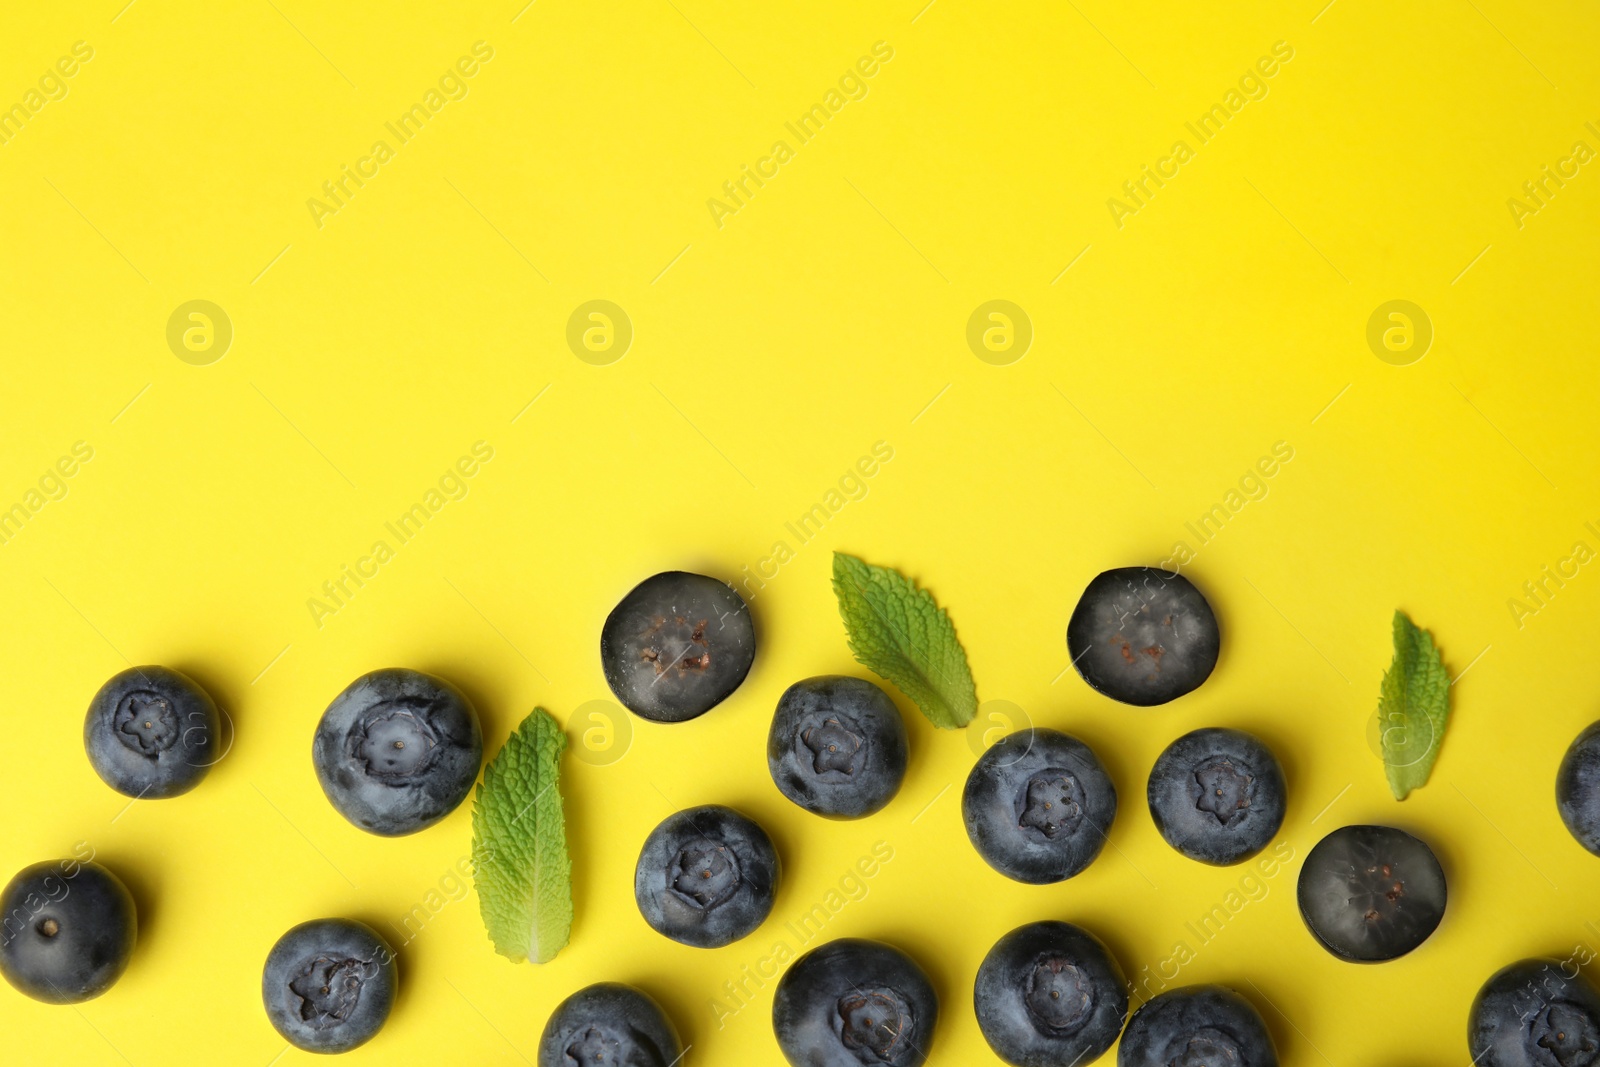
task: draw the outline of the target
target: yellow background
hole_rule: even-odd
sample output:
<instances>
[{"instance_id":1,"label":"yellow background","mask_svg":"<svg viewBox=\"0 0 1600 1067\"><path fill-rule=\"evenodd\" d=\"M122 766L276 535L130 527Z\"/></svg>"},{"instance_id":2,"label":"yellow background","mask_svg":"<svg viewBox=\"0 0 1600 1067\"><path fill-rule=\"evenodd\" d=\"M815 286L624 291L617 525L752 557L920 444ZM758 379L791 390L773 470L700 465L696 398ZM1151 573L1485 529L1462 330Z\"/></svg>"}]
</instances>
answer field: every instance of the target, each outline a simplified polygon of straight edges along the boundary
<instances>
[{"instance_id":1,"label":"yellow background","mask_svg":"<svg viewBox=\"0 0 1600 1067\"><path fill-rule=\"evenodd\" d=\"M19 100L76 40L95 54L0 152L1 507L19 501L77 440L95 455L0 551L0 670L6 683L5 871L88 844L135 889L143 928L133 966L110 994L76 1008L42 1006L0 987L8 1063L298 1064L260 1008L259 967L276 936L307 917L351 914L388 931L419 904L448 901L400 951L403 992L388 1027L348 1063L525 1063L557 998L601 978L636 982L664 1001L704 1067L776 1062L768 986L719 1030L709 1003L880 841L895 856L826 930L899 943L926 966L943 998L935 1067L992 1062L969 1007L973 972L995 938L1025 920L1066 917L1101 933L1132 977L1193 947L1174 983L1226 981L1260 1007L1289 1066L1444 1067L1464 1061L1465 1013L1482 979L1514 958L1600 947L1599 864L1563 831L1551 790L1564 747L1600 710L1600 569L1590 564L1519 624L1507 602L1582 542L1599 549L1594 279L1600 178L1592 161L1520 229L1506 202L1600 124L1599 18L1587 4L1484 1L1201 4L739 4L722 1L344 4L111 1L8 6L0 38L0 102ZM320 711L358 673L393 664L439 672L471 694L492 752L536 703L582 731L574 710L608 695L596 653L599 624L622 593L650 572L682 566L736 580L784 540L794 553L752 601L763 644L751 677L727 704L687 726L634 725L631 748L613 762L565 764L578 917L571 946L547 967L515 966L491 953L472 893L450 892L471 837L469 808L409 840L368 837L341 820L317 789L308 750ZM1108 850L1083 876L1050 888L1013 885L983 866L961 831L958 793L975 755L962 734L934 732L903 699L914 751L902 794L877 817L839 825L801 814L769 782L762 744L777 695L801 676L859 670L848 655L827 579L834 547L899 567L932 588L958 624L982 697L1084 737L1108 764L1123 801ZM1188 862L1159 840L1142 799L1147 768L1175 735L1211 723L1257 730L1283 758L1292 793L1282 837L1296 857L1206 945L1187 933L1245 874ZM1203 690L1161 709L1114 705L1068 671L1063 629L1083 584L1107 566L1160 562L1181 539L1225 629L1222 662ZM632 864L646 832L677 806L738 805L770 827L787 866L772 920L749 939L715 952L681 947L650 933L631 901ZM1356 821L1394 822L1432 842L1451 880L1445 923L1418 952L1375 968L1336 962L1302 930L1292 889L1303 855L1328 829ZM129 806L89 769L79 735L89 696L115 670L154 661L192 672L237 725L233 752L190 796ZM1397 605L1434 632L1456 677L1454 723L1429 786L1395 803L1367 735ZM719 229L705 204L880 40L895 51L854 100ZM409 144L320 229L305 205L481 39L495 54ZM338 612L316 624L307 604L480 439L494 458ZM1421 362L1392 367L1367 348L1367 317L1391 298L1424 307L1437 335ZM572 309L601 297L625 308L636 337L619 363L587 365L564 342ZM996 297L1025 308L1036 336L1020 362L993 367L966 347L967 316ZM166 347L167 317L191 298L224 307L236 336L220 362L192 367ZM1209 145L1184 131L1280 40L1295 53ZM894 456L808 545L785 530L880 440ZM1281 440L1295 455L1206 545L1186 530ZM1119 229L1106 203L1181 138L1196 157Z\"/></svg>"}]
</instances>

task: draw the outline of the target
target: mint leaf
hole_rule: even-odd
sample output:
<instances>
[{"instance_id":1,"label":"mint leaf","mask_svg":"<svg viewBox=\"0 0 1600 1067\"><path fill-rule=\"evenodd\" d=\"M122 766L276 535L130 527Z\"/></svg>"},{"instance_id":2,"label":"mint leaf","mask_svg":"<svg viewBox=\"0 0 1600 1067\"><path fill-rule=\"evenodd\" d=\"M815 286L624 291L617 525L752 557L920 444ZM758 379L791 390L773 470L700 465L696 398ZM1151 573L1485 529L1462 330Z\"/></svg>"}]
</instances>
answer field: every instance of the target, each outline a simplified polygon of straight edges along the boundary
<instances>
[{"instance_id":1,"label":"mint leaf","mask_svg":"<svg viewBox=\"0 0 1600 1067\"><path fill-rule=\"evenodd\" d=\"M949 729L967 726L977 711L977 696L967 660L948 615L929 594L892 569L871 565L851 555L835 552L833 585L852 651L858 662L897 686L937 728Z\"/></svg>"},{"instance_id":2,"label":"mint leaf","mask_svg":"<svg viewBox=\"0 0 1600 1067\"><path fill-rule=\"evenodd\" d=\"M548 711L535 707L487 766L474 798L472 856L482 918L496 951L514 961L548 962L569 942L572 921L571 872L559 786L559 759L567 744L564 732Z\"/></svg>"},{"instance_id":3,"label":"mint leaf","mask_svg":"<svg viewBox=\"0 0 1600 1067\"><path fill-rule=\"evenodd\" d=\"M1440 654L1428 632L1416 626L1404 612L1396 610L1393 621L1394 660L1382 679L1378 717L1382 754L1389 786L1397 800L1404 800L1410 792L1426 783L1437 756L1447 723L1450 683Z\"/></svg>"}]
</instances>

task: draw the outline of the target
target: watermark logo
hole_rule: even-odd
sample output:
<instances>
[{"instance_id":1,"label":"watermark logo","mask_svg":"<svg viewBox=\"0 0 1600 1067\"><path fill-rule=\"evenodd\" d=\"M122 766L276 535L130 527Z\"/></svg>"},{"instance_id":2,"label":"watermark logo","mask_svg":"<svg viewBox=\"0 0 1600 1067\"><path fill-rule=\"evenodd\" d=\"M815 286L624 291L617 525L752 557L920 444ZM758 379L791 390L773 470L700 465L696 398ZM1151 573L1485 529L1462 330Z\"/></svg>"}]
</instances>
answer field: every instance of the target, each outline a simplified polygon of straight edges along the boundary
<instances>
[{"instance_id":1,"label":"watermark logo","mask_svg":"<svg viewBox=\"0 0 1600 1067\"><path fill-rule=\"evenodd\" d=\"M597 299L586 302L574 310L567 323L566 334L568 347L581 360L595 366L610 365L622 359L630 348L633 337L633 326L627 313L618 305L608 300Z\"/></svg>"},{"instance_id":2,"label":"watermark logo","mask_svg":"<svg viewBox=\"0 0 1600 1067\"><path fill-rule=\"evenodd\" d=\"M1000 699L985 701L981 704L974 719L963 732L974 755L981 757L992 748L1000 749L998 766L1010 766L1022 758L1031 746L1032 734L1015 737L1018 731L1031 729L1034 724L1025 709L1011 701Z\"/></svg>"},{"instance_id":3,"label":"watermark logo","mask_svg":"<svg viewBox=\"0 0 1600 1067\"><path fill-rule=\"evenodd\" d=\"M569 722L568 733L577 739L570 751L580 761L595 766L606 766L617 762L630 750L633 737L632 716L615 702L607 699L594 699L584 703L575 710Z\"/></svg>"},{"instance_id":4,"label":"watermark logo","mask_svg":"<svg viewBox=\"0 0 1600 1067\"><path fill-rule=\"evenodd\" d=\"M172 312L165 329L169 348L179 359L191 365L202 366L213 364L223 358L231 346L233 331L231 319L221 307L209 300L197 299L184 302Z\"/></svg>"},{"instance_id":5,"label":"watermark logo","mask_svg":"<svg viewBox=\"0 0 1600 1067\"><path fill-rule=\"evenodd\" d=\"M1033 328L1029 316L1020 306L1008 300L990 300L975 309L968 321L966 334L969 347L980 360L995 366L1010 365L1022 359L1030 348L1033 337Z\"/></svg>"},{"instance_id":6,"label":"watermark logo","mask_svg":"<svg viewBox=\"0 0 1600 1067\"><path fill-rule=\"evenodd\" d=\"M1366 334L1369 347L1380 360L1395 366L1407 366L1420 361L1430 349L1434 334L1431 320L1425 311L1413 302L1405 300L1390 300L1375 309L1368 321Z\"/></svg>"}]
</instances>

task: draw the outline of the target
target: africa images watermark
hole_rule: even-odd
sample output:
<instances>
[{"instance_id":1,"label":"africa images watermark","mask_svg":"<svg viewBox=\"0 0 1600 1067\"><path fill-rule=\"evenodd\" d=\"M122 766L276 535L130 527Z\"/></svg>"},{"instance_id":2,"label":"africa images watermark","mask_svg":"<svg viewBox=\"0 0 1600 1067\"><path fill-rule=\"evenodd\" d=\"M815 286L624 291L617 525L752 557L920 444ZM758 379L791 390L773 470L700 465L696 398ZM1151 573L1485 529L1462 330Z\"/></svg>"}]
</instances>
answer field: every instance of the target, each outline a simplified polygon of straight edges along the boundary
<instances>
[{"instance_id":1,"label":"africa images watermark","mask_svg":"<svg viewBox=\"0 0 1600 1067\"><path fill-rule=\"evenodd\" d=\"M820 103L815 103L795 120L785 122L784 127L800 147L810 143L850 102L864 99L869 93L868 79L874 77L880 69L894 58L895 52L892 46L881 40L871 46L870 55L862 55L824 95ZM725 224L725 218L737 214L767 182L777 178L782 166L796 157L797 149L786 140L781 139L774 142L768 154L759 158L752 164L742 164L739 175L723 183L722 198L712 197L705 202L713 223L719 231Z\"/></svg>"},{"instance_id":2,"label":"africa images watermark","mask_svg":"<svg viewBox=\"0 0 1600 1067\"><path fill-rule=\"evenodd\" d=\"M1528 619L1538 614L1551 603L1567 584L1579 575L1582 567L1596 558L1595 550L1583 539L1574 542L1569 552L1551 564L1542 565L1538 576L1523 583L1522 595L1508 598L1507 607L1518 630L1524 629ZM1594 522L1585 522L1585 529L1596 538L1600 538L1600 530Z\"/></svg>"},{"instance_id":3,"label":"africa images watermark","mask_svg":"<svg viewBox=\"0 0 1600 1067\"><path fill-rule=\"evenodd\" d=\"M1295 457L1295 450L1288 442L1280 440L1274 443L1269 453L1261 455L1238 479L1236 488L1231 488L1215 503L1195 520L1185 523L1185 530L1195 538L1195 545L1181 539L1175 542L1169 555L1161 564L1163 570L1176 573L1196 559L1199 551L1217 537L1226 525L1251 503L1265 499L1270 491L1269 482Z\"/></svg>"},{"instance_id":4,"label":"africa images watermark","mask_svg":"<svg viewBox=\"0 0 1600 1067\"><path fill-rule=\"evenodd\" d=\"M482 65L491 61L495 54L494 48L481 39L471 46L471 54L462 56L438 78L436 87L430 87L421 98L392 121L385 123L385 129L395 138L396 146L381 138L373 143L368 153L357 158L354 165L341 164L339 176L322 183L322 197L314 196L305 201L313 222L319 231L325 226L327 218L336 214L347 205L366 184L380 173L381 167L397 157L397 147L409 143L448 103L464 99L470 93L467 81L478 73Z\"/></svg>"},{"instance_id":5,"label":"africa images watermark","mask_svg":"<svg viewBox=\"0 0 1600 1067\"><path fill-rule=\"evenodd\" d=\"M1526 219L1540 212L1568 182L1574 179L1581 173L1581 168L1596 157L1596 152L1586 141L1577 140L1573 144L1567 156L1557 159L1554 164L1544 164L1539 175L1523 183L1523 199L1514 196L1507 199L1506 205L1518 230L1524 229ZM1600 139L1600 129L1592 122L1585 122L1585 128Z\"/></svg>"},{"instance_id":6,"label":"africa images watermark","mask_svg":"<svg viewBox=\"0 0 1600 1067\"><path fill-rule=\"evenodd\" d=\"M38 79L35 87L28 88L18 100L0 113L0 145L8 144L50 103L64 99L70 91L68 81L76 75L83 65L91 61L95 54L93 47L80 39L71 46L70 53L62 55Z\"/></svg>"},{"instance_id":7,"label":"africa images watermark","mask_svg":"<svg viewBox=\"0 0 1600 1067\"><path fill-rule=\"evenodd\" d=\"M1223 97L1195 120L1183 125L1199 142L1195 147L1182 139L1175 141L1168 154L1159 158L1152 164L1142 165L1140 175L1123 183L1124 199L1114 196L1106 200L1113 224L1120 230L1124 227L1126 218L1136 214L1147 205L1167 182L1177 177L1182 166L1196 157L1199 148L1209 143L1251 102L1264 99L1270 91L1267 81L1295 57L1294 47L1281 39L1272 46L1270 55L1263 55L1238 79L1237 88L1230 88Z\"/></svg>"},{"instance_id":8,"label":"africa images watermark","mask_svg":"<svg viewBox=\"0 0 1600 1067\"><path fill-rule=\"evenodd\" d=\"M94 448L84 440L72 444L69 454L64 454L42 473L34 486L27 489L16 502L0 511L0 545L9 544L21 531L27 523L50 503L64 499L70 490L68 482L95 456Z\"/></svg>"}]
</instances>

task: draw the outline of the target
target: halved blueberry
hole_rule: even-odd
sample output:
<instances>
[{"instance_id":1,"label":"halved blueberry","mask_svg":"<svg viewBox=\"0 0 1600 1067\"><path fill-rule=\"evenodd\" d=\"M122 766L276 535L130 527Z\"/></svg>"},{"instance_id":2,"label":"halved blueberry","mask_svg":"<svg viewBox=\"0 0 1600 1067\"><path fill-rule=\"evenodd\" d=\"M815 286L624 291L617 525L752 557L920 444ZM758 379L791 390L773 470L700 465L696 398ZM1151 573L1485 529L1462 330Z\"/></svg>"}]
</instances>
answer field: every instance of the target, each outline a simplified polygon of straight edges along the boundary
<instances>
[{"instance_id":1,"label":"halved blueberry","mask_svg":"<svg viewBox=\"0 0 1600 1067\"><path fill-rule=\"evenodd\" d=\"M864 939L838 939L799 956L782 977L775 992L772 1011L773 1027L781 1051L792 1067L919 1067L926 1062L938 1017L938 999L925 973L908 955L888 945Z\"/></svg>"},{"instance_id":2,"label":"halved blueberry","mask_svg":"<svg viewBox=\"0 0 1600 1067\"><path fill-rule=\"evenodd\" d=\"M396 1000L398 975L394 952L380 935L364 924L351 919L331 918L308 921L292 928L275 943L266 960L262 980L263 1005L270 1021L284 1039L303 1051L342 1054L375 1037L387 1019Z\"/></svg>"},{"instance_id":3,"label":"halved blueberry","mask_svg":"<svg viewBox=\"0 0 1600 1067\"><path fill-rule=\"evenodd\" d=\"M677 1067L684 1053L675 1026L655 1000L632 986L610 982L590 985L570 995L553 1011L540 1038L537 1067Z\"/></svg>"},{"instance_id":4,"label":"halved blueberry","mask_svg":"<svg viewBox=\"0 0 1600 1067\"><path fill-rule=\"evenodd\" d=\"M653 575L631 590L609 614L601 633L601 661L608 685L621 703L640 716L657 722L681 722L698 717L734 693L752 667L756 646L753 624L745 602L729 584L703 575L676 571Z\"/></svg>"},{"instance_id":5,"label":"halved blueberry","mask_svg":"<svg viewBox=\"0 0 1600 1067\"><path fill-rule=\"evenodd\" d=\"M1114 699L1131 705L1148 706L1169 702L1197 688L1211 674L1220 653L1220 636L1217 621L1206 598L1185 576L1151 567L1130 567L1104 571L1088 584L1068 623L1067 644L1073 664L1089 686Z\"/></svg>"},{"instance_id":6,"label":"halved blueberry","mask_svg":"<svg viewBox=\"0 0 1600 1067\"><path fill-rule=\"evenodd\" d=\"M779 858L769 837L756 822L727 807L710 805L678 811L658 825L646 840L635 869L635 897L642 916L654 930L675 941L696 947L713 948L732 943L754 931L767 917L773 907L780 870Z\"/></svg>"},{"instance_id":7,"label":"halved blueberry","mask_svg":"<svg viewBox=\"0 0 1600 1067\"><path fill-rule=\"evenodd\" d=\"M128 966L137 941L136 906L127 888L113 873L97 863L75 860L36 863L21 870L0 892L0 916L5 923L0 935L0 972L13 987L33 999L54 1004L80 1003L103 994L119 979Z\"/></svg>"},{"instance_id":8,"label":"halved blueberry","mask_svg":"<svg viewBox=\"0 0 1600 1067\"><path fill-rule=\"evenodd\" d=\"M1535 958L1522 960L1502 968L1484 983L1473 1002L1468 1019L1468 1050L1475 1067L1593 1067L1600 1062L1600 994L1571 961Z\"/></svg>"},{"instance_id":9,"label":"halved blueberry","mask_svg":"<svg viewBox=\"0 0 1600 1067\"><path fill-rule=\"evenodd\" d=\"M1118 1052L1117 1067L1277 1067L1279 1062L1275 1046L1259 1012L1239 994L1221 985L1194 985L1162 992L1141 1006L1129 1022Z\"/></svg>"},{"instance_id":10,"label":"halved blueberry","mask_svg":"<svg viewBox=\"0 0 1600 1067\"><path fill-rule=\"evenodd\" d=\"M989 951L979 968L974 989L975 1012L984 1037L997 1056L1015 1067L1065 1067L1092 1062L1110 1048L1122 1030L1128 1011L1127 982L1119 965L1099 939L1082 928L1066 922L1042 921L1024 925L1003 936Z\"/></svg>"},{"instance_id":11,"label":"halved blueberry","mask_svg":"<svg viewBox=\"0 0 1600 1067\"><path fill-rule=\"evenodd\" d=\"M372 672L357 679L334 699L320 720L313 743L313 759L319 782L331 803L351 823L376 835L394 836L412 833L438 822L455 809L470 792L482 761L482 734L475 710L461 692L442 679L410 669L390 668Z\"/></svg>"},{"instance_id":12,"label":"halved blueberry","mask_svg":"<svg viewBox=\"0 0 1600 1067\"><path fill-rule=\"evenodd\" d=\"M1219 866L1231 865L1253 856L1266 846L1281 827L1286 811L1286 789L1282 769L1273 753L1257 738L1240 730L1207 727L1183 735L1161 752L1146 784L1149 808L1158 831L1173 848L1192 859Z\"/></svg>"},{"instance_id":13,"label":"halved blueberry","mask_svg":"<svg viewBox=\"0 0 1600 1067\"><path fill-rule=\"evenodd\" d=\"M1388 826L1354 825L1333 830L1311 849L1300 872L1297 893L1302 918L1315 939L1334 956L1353 962L1382 962L1402 956L1420 945L1438 926L1446 909L1447 889L1444 874L1436 856L1424 842L1405 832Z\"/></svg>"},{"instance_id":14,"label":"halved blueberry","mask_svg":"<svg viewBox=\"0 0 1600 1067\"><path fill-rule=\"evenodd\" d=\"M163 666L150 665L126 669L110 678L93 697L84 724L84 744L92 766L105 783L124 795L148 799L173 797L192 790L221 757L219 712L211 697L187 675Z\"/></svg>"},{"instance_id":15,"label":"halved blueberry","mask_svg":"<svg viewBox=\"0 0 1600 1067\"><path fill-rule=\"evenodd\" d=\"M907 734L900 713L886 693L872 682L848 676L825 676L806 679L789 687L779 700L768 738L768 766L774 782L783 794L805 810L833 818L858 818L880 810L897 794L907 769Z\"/></svg>"}]
</instances>

